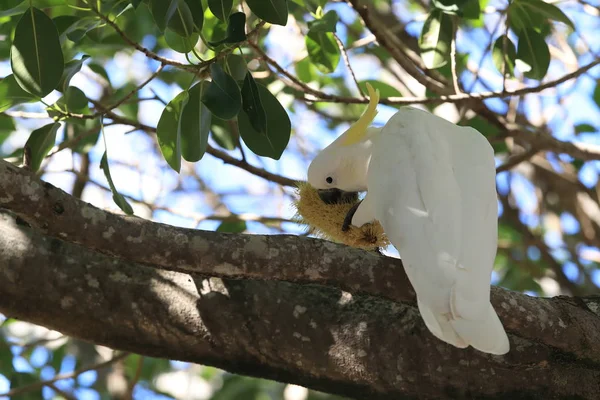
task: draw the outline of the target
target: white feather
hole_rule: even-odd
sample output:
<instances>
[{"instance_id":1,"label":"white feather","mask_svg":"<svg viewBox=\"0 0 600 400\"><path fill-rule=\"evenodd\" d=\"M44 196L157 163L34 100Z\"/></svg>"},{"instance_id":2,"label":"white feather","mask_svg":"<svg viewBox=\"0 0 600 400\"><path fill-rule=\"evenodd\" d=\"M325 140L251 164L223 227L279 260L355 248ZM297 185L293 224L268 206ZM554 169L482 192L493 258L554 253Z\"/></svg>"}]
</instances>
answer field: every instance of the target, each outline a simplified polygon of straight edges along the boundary
<instances>
[{"instance_id":1,"label":"white feather","mask_svg":"<svg viewBox=\"0 0 600 400\"><path fill-rule=\"evenodd\" d=\"M483 136L473 129L460 127L424 111L407 107L399 110L373 140L372 154L367 179L369 206L375 218L379 220L390 240L399 251L407 274L417 294L420 310L427 327L436 337L458 347L470 345L484 352L502 354L509 350L509 342L503 327L490 302L490 278L496 253L497 239L497 204L493 150Z\"/></svg>"}]
</instances>

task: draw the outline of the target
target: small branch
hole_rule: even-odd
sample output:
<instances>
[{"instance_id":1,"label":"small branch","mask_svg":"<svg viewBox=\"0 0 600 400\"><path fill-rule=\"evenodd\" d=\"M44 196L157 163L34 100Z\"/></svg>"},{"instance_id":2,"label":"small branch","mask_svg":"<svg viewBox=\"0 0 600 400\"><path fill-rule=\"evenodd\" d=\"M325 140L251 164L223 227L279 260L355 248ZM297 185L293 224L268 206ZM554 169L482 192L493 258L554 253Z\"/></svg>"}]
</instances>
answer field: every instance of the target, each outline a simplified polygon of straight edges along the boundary
<instances>
[{"instance_id":1,"label":"small branch","mask_svg":"<svg viewBox=\"0 0 600 400\"><path fill-rule=\"evenodd\" d=\"M115 109L130 99L134 95L138 92L154 79L157 77L164 68L165 64L161 63L159 67L151 76L125 96L120 100L114 104L108 107L107 110L111 110Z\"/></svg>"},{"instance_id":2,"label":"small branch","mask_svg":"<svg viewBox=\"0 0 600 400\"><path fill-rule=\"evenodd\" d=\"M551 88L570 80L578 77L598 65L600 65L600 59L597 59L584 66L577 70L556 79L537 86L523 88L511 91L499 92L492 91L476 93L461 93L429 98L427 97L389 97L380 99L380 103L389 105L402 104L408 105L415 104L426 104L455 103L476 100L483 100L493 98L502 98L522 95L540 92L546 89ZM324 102L354 104L367 104L369 100L360 98L340 96L326 93L312 88L301 81L282 67L255 44L250 42L249 45L260 54L260 56L278 72L286 77L307 93L315 97L315 102Z\"/></svg>"},{"instance_id":3,"label":"small branch","mask_svg":"<svg viewBox=\"0 0 600 400\"><path fill-rule=\"evenodd\" d=\"M6 115L13 118L34 119L48 119L50 118L47 113L28 112L22 111L4 111L2 114Z\"/></svg>"},{"instance_id":4,"label":"small branch","mask_svg":"<svg viewBox=\"0 0 600 400\"><path fill-rule=\"evenodd\" d=\"M8 397L8 398L39 389L41 387L50 385L60 380L71 379L76 377L88 371L97 370L108 367L116 362L125 358L130 354L125 352L115 356L111 359L101 363L89 366L83 367L72 372L58 375L51 379L37 382L24 386L12 389L5 393L0 393L0 398L4 397Z\"/></svg>"},{"instance_id":5,"label":"small branch","mask_svg":"<svg viewBox=\"0 0 600 400\"><path fill-rule=\"evenodd\" d=\"M236 166L264 179L277 183L284 186L296 187L296 181L292 179L270 172L258 167L253 166L244 161L231 156L225 152L208 145L206 152L228 164ZM156 128L133 121L115 114L113 111L106 111L105 114L108 118L112 119L114 122L135 127L140 130L153 133L156 133ZM102 105L96 101L91 100L94 105L103 109Z\"/></svg>"},{"instance_id":6,"label":"small branch","mask_svg":"<svg viewBox=\"0 0 600 400\"><path fill-rule=\"evenodd\" d=\"M456 18L452 18L452 25L453 33L451 43L450 53L451 71L453 87L455 94L460 94L461 92L459 84L459 81L457 73L457 58L456 41L458 26Z\"/></svg>"},{"instance_id":7,"label":"small branch","mask_svg":"<svg viewBox=\"0 0 600 400\"><path fill-rule=\"evenodd\" d=\"M224 57L233 51L236 48L227 49L221 52L211 59L201 62L196 65L189 65L173 60L162 57L137 43L131 39L119 28L117 24L98 10L94 5L88 4L91 8L93 12L97 14L100 18L113 28L118 35L128 44L144 54L149 58L159 61L163 65L170 65L193 73L200 74L206 67ZM247 34L247 38L254 36L261 27L264 26L265 22L261 20L254 29Z\"/></svg>"},{"instance_id":8,"label":"small branch","mask_svg":"<svg viewBox=\"0 0 600 400\"><path fill-rule=\"evenodd\" d=\"M253 166L243 160L236 159L228 154L209 145L206 152L217 158L221 159L224 163L236 166L264 179L277 183L283 186L296 187L298 181L270 172L258 167Z\"/></svg>"},{"instance_id":9,"label":"small branch","mask_svg":"<svg viewBox=\"0 0 600 400\"><path fill-rule=\"evenodd\" d=\"M79 172L76 177L71 193L75 198L81 198L86 185L89 179L90 158L88 154L81 154L81 167Z\"/></svg>"},{"instance_id":10,"label":"small branch","mask_svg":"<svg viewBox=\"0 0 600 400\"><path fill-rule=\"evenodd\" d=\"M509 158L501 165L496 168L496 173L507 171L513 168L522 162L526 161L530 159L537 154L540 150L534 148L513 156Z\"/></svg>"},{"instance_id":11,"label":"small branch","mask_svg":"<svg viewBox=\"0 0 600 400\"><path fill-rule=\"evenodd\" d=\"M66 400L77 400L77 398L73 395L62 390L55 385L56 384L51 383L51 384L46 385L54 391L61 396Z\"/></svg>"},{"instance_id":12,"label":"small branch","mask_svg":"<svg viewBox=\"0 0 600 400\"><path fill-rule=\"evenodd\" d=\"M403 44L394 33L389 32L383 23L373 16L366 2L359 0L349 0L348 2L355 10L359 14L367 28L373 33L379 45L386 49L392 57L406 72L431 91L438 94L443 94L450 93L442 79L438 79L439 72L427 70L419 56L413 51Z\"/></svg>"},{"instance_id":13,"label":"small branch","mask_svg":"<svg viewBox=\"0 0 600 400\"><path fill-rule=\"evenodd\" d=\"M361 94L362 98L366 98L365 94L359 84L354 71L351 66L347 51L343 43L335 32L333 35L337 43L343 58L345 64L351 76L357 87L360 94Z\"/></svg>"}]
</instances>

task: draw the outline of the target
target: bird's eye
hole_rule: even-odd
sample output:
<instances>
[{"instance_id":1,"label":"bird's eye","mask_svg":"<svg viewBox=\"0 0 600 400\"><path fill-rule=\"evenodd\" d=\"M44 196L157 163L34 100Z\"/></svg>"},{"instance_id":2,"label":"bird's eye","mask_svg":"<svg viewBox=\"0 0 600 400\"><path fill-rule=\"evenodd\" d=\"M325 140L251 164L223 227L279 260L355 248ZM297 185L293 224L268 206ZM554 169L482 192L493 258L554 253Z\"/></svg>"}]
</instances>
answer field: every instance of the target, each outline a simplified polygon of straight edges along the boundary
<instances>
[{"instance_id":1,"label":"bird's eye","mask_svg":"<svg viewBox=\"0 0 600 400\"><path fill-rule=\"evenodd\" d=\"M331 177L327 177L326 180L327 183L330 184L333 182L333 178Z\"/></svg>"}]
</instances>

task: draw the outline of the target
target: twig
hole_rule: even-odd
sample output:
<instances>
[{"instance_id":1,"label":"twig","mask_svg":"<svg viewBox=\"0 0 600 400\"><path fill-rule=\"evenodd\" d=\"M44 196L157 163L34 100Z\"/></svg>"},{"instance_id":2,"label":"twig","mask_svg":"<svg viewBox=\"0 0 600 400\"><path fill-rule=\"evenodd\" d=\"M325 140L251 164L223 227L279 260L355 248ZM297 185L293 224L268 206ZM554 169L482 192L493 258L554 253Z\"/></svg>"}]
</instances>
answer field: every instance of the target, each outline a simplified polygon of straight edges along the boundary
<instances>
[{"instance_id":1,"label":"twig","mask_svg":"<svg viewBox=\"0 0 600 400\"><path fill-rule=\"evenodd\" d=\"M517 96L533 93L540 92L546 89L551 88L581 75L600 64L600 59L597 59L584 66L577 70L556 79L537 86L523 88L511 91L498 92L492 91L476 93L462 93L447 95L442 95L438 97L389 97L380 99L380 103L389 105L400 104L424 104L455 103L464 101L479 100L483 100L493 98ZM285 76L307 93L315 97L313 101L320 102L342 103L349 104L366 104L370 100L353 97L347 97L330 94L314 89L304 83L287 71L255 44L250 42L250 46L254 48L266 62L276 69L276 71Z\"/></svg>"},{"instance_id":2,"label":"twig","mask_svg":"<svg viewBox=\"0 0 600 400\"><path fill-rule=\"evenodd\" d=\"M154 79L157 77L164 68L165 64L161 63L159 67L151 76L125 96L121 100L110 106L106 108L109 110L115 109L131 98L134 94L138 92Z\"/></svg>"},{"instance_id":3,"label":"twig","mask_svg":"<svg viewBox=\"0 0 600 400\"><path fill-rule=\"evenodd\" d=\"M335 32L333 35L337 43L343 58L345 64L363 99L366 98L364 93L362 89L359 84L353 69L351 66L347 51L343 43Z\"/></svg>"},{"instance_id":4,"label":"twig","mask_svg":"<svg viewBox=\"0 0 600 400\"><path fill-rule=\"evenodd\" d=\"M522 223L519 217L519 211L511 206L507 196L500 195L499 197L503 207L505 220L517 230L523 234L523 239L532 245L538 247L541 253L541 258L549 267L554 272L555 278L563 290L568 290L572 295L576 296L581 295L580 288L566 277L562 269L562 266L552 255L549 248L543 239L534 234L529 228L529 227Z\"/></svg>"},{"instance_id":5,"label":"twig","mask_svg":"<svg viewBox=\"0 0 600 400\"><path fill-rule=\"evenodd\" d=\"M46 385L54 391L61 396L66 400L77 400L77 398L73 395L59 388L54 384L51 383L51 384Z\"/></svg>"},{"instance_id":6,"label":"twig","mask_svg":"<svg viewBox=\"0 0 600 400\"><path fill-rule=\"evenodd\" d=\"M540 149L534 148L521 153L520 153L509 158L501 165L496 168L496 173L498 173L509 170L513 168L517 165L532 158L534 156L540 151Z\"/></svg>"},{"instance_id":7,"label":"twig","mask_svg":"<svg viewBox=\"0 0 600 400\"><path fill-rule=\"evenodd\" d=\"M454 92L456 94L462 93L461 92L458 79L457 70L457 57L456 42L458 26L456 18L452 18L452 25L453 33L451 43L450 51L451 73Z\"/></svg>"},{"instance_id":8,"label":"twig","mask_svg":"<svg viewBox=\"0 0 600 400\"><path fill-rule=\"evenodd\" d=\"M115 356L111 359L101 363L80 368L69 373L60 374L51 379L43 381L39 381L28 385L15 388L7 392L0 394L0 398L5 397L10 397L35 390L44 386L47 386L60 380L71 379L76 377L88 371L97 370L107 367L122 359L126 358L130 353L125 352Z\"/></svg>"},{"instance_id":9,"label":"twig","mask_svg":"<svg viewBox=\"0 0 600 400\"><path fill-rule=\"evenodd\" d=\"M433 92L439 94L448 93L448 89L442 79L436 79L437 75L436 71L427 70L423 64L419 56L402 44L395 35L388 32L384 25L375 21L367 6L368 2L363 2L359 0L349 0L348 3L353 7L363 20L365 24L374 35L378 43L388 51L394 60L409 74L424 86Z\"/></svg>"},{"instance_id":10,"label":"twig","mask_svg":"<svg viewBox=\"0 0 600 400\"><path fill-rule=\"evenodd\" d=\"M297 181L265 170L251 165L243 160L236 159L228 154L209 145L207 148L207 153L217 158L221 159L225 163L239 167L255 175L283 186L296 187ZM116 123L131 126L143 131L154 133L156 133L156 128L120 116L112 111L104 111L105 115ZM94 105L102 110L104 110L103 106L98 102L94 100L90 100Z\"/></svg>"},{"instance_id":11,"label":"twig","mask_svg":"<svg viewBox=\"0 0 600 400\"><path fill-rule=\"evenodd\" d=\"M119 28L117 24L105 15L100 12L94 5L88 4L91 8L93 12L97 14L100 18L113 28L118 35L128 44L144 54L149 58L159 61L163 65L170 65L197 74L202 72L206 67L224 57L234 50L234 48L227 49L221 52L211 59L201 62L196 65L189 65L173 60L162 57L137 43L131 39ZM265 23L264 21L260 21L254 29L247 34L247 38L254 36L257 32Z\"/></svg>"}]
</instances>

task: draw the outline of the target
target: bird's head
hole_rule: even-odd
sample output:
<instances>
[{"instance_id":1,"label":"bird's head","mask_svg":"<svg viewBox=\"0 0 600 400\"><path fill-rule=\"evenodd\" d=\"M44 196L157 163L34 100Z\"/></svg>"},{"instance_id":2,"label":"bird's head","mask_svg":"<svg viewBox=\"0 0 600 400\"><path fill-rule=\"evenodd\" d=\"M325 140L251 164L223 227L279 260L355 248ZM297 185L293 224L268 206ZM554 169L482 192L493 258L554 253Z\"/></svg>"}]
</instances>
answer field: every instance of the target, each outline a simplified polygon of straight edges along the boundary
<instances>
[{"instance_id":1,"label":"bird's head","mask_svg":"<svg viewBox=\"0 0 600 400\"><path fill-rule=\"evenodd\" d=\"M377 114L376 108L379 100L379 91L374 90L372 86L367 83L370 100L368 106L361 116L352 126L314 158L308 169L308 183L318 190L323 201L329 204L342 202L356 194L356 192L366 190L366 174L370 160L371 136L380 129L369 126Z\"/></svg>"}]
</instances>

